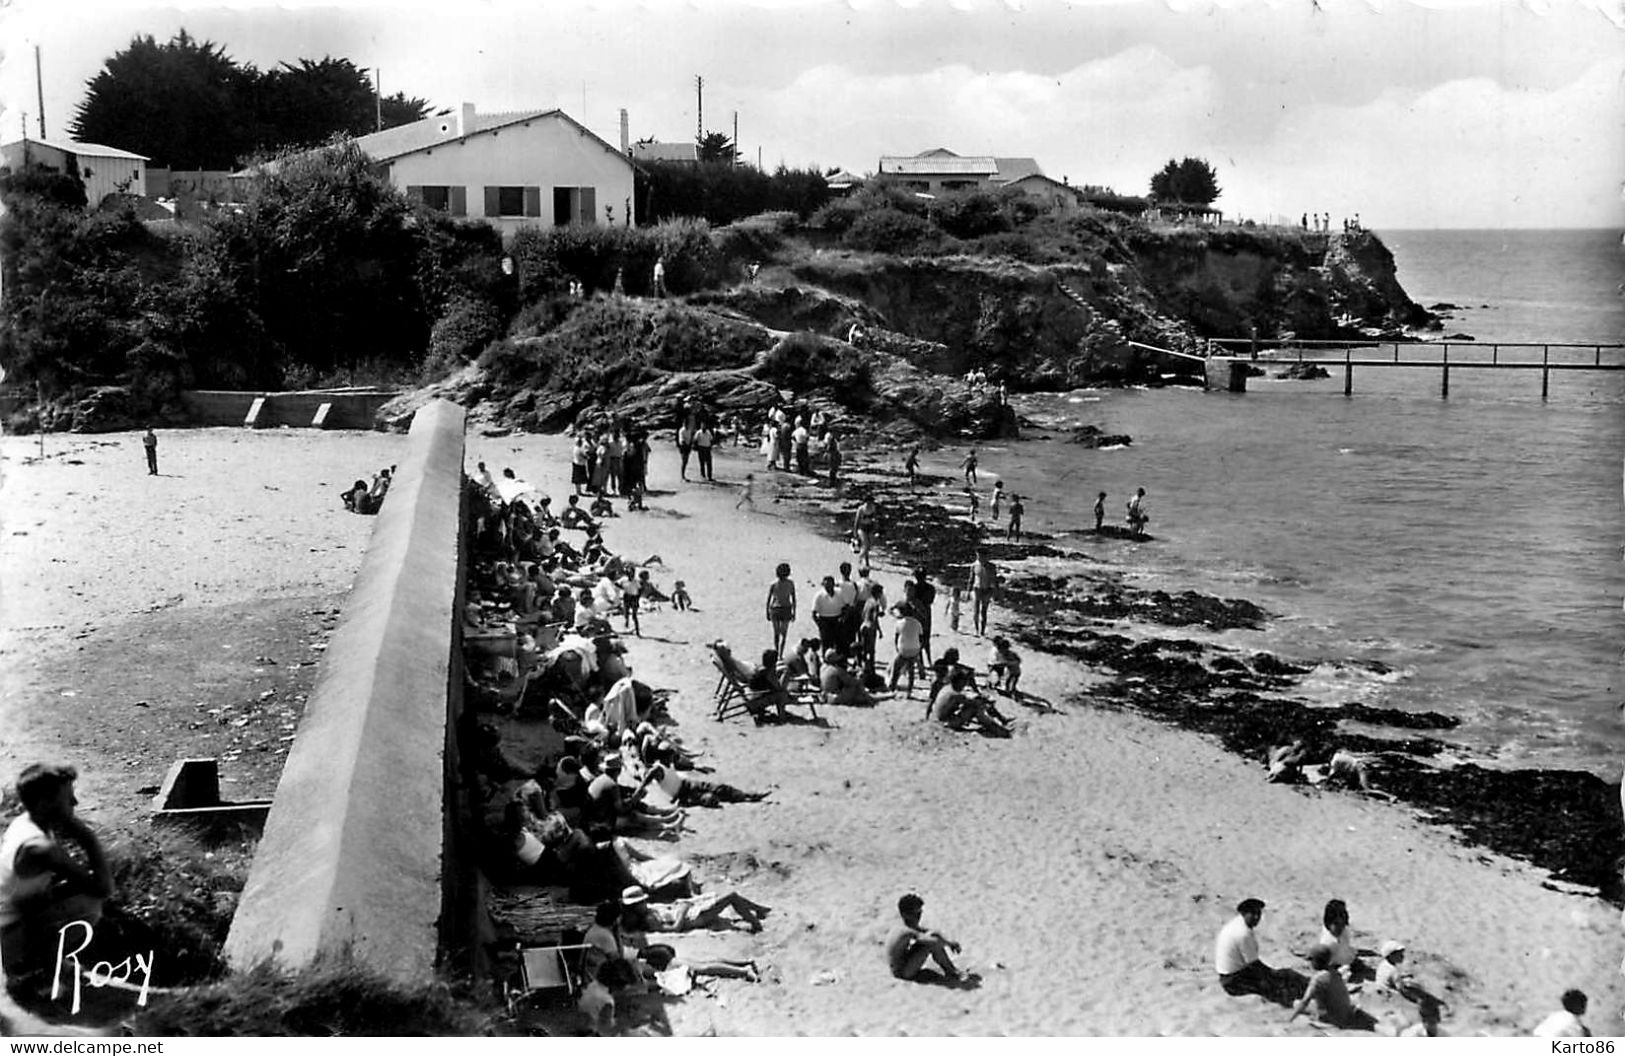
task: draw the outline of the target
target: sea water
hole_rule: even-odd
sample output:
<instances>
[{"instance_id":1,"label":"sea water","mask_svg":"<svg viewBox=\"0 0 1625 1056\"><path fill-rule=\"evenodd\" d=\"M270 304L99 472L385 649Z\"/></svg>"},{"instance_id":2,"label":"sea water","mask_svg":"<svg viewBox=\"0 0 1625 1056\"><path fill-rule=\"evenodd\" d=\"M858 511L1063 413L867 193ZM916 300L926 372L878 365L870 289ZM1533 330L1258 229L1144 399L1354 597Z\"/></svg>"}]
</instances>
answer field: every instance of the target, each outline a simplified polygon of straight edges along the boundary
<instances>
[{"instance_id":1,"label":"sea water","mask_svg":"<svg viewBox=\"0 0 1625 1056\"><path fill-rule=\"evenodd\" d=\"M1318 704L1348 701L1457 715L1463 724L1443 735L1466 757L1494 765L1582 768L1617 779L1625 748L1621 649L1625 647L1625 513L1621 488L1625 438L1625 373L1556 372L1543 402L1538 371L1455 371L1445 400L1436 369L1355 369L1353 396L1345 397L1340 363L1317 382L1251 378L1245 395L1183 389L1082 391L1020 398L1021 412L1055 429L1088 423L1133 437L1131 447L1085 450L1057 438L983 449L984 491L994 474L1026 498L1027 524L1123 569L1139 585L1249 598L1277 615L1264 633L1224 637L1236 649L1263 648L1316 667L1294 693ZM1625 255L1614 232L1452 232L1385 233L1402 281L1415 300L1473 306L1445 325L1487 341L1614 342L1625 340ZM1094 495L1105 489L1109 521L1122 524L1125 501L1139 485L1147 489L1153 541L1134 544L1092 538ZM1488 354L1454 347L1451 359Z\"/></svg>"}]
</instances>

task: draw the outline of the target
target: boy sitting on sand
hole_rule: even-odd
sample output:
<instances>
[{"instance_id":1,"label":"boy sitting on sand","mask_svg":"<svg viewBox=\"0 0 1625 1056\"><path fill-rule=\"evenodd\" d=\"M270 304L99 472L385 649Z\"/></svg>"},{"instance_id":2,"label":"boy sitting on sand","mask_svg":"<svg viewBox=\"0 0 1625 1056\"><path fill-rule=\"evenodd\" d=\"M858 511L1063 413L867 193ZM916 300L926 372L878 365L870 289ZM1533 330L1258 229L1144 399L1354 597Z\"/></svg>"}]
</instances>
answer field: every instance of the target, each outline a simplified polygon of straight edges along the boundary
<instances>
[{"instance_id":1,"label":"boy sitting on sand","mask_svg":"<svg viewBox=\"0 0 1625 1056\"><path fill-rule=\"evenodd\" d=\"M997 691L1013 697L1017 696L1017 685L1020 679L1022 668L1020 656L1011 647L1008 639L1002 636L994 636L987 667L994 677L993 688Z\"/></svg>"},{"instance_id":2,"label":"boy sitting on sand","mask_svg":"<svg viewBox=\"0 0 1625 1056\"><path fill-rule=\"evenodd\" d=\"M910 893L901 897L897 903L901 924L892 931L886 942L886 954L890 970L895 979L916 980L928 960L934 961L947 980L958 980L962 975L949 956L949 952L961 953L961 945L933 930L925 929L920 925L924 902L920 896Z\"/></svg>"},{"instance_id":3,"label":"boy sitting on sand","mask_svg":"<svg viewBox=\"0 0 1625 1056\"><path fill-rule=\"evenodd\" d=\"M693 608L691 598L686 588L685 581L677 580L674 585L674 589L671 598L674 608L680 611L685 611Z\"/></svg>"}]
</instances>

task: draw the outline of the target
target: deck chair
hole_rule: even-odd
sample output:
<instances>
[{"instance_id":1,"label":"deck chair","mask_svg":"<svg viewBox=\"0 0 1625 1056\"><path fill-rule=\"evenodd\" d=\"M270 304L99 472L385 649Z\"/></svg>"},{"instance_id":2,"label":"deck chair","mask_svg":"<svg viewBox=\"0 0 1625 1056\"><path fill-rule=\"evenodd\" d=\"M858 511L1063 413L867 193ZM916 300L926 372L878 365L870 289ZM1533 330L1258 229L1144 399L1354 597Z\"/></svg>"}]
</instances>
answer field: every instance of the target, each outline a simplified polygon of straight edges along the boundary
<instances>
[{"instance_id":1,"label":"deck chair","mask_svg":"<svg viewBox=\"0 0 1625 1056\"><path fill-rule=\"evenodd\" d=\"M519 984L509 991L509 1005L519 1002L535 1003L543 999L560 999L572 1001L580 994L583 984L580 975L584 951L589 948L585 943L542 947L527 947L520 950Z\"/></svg>"},{"instance_id":2,"label":"deck chair","mask_svg":"<svg viewBox=\"0 0 1625 1056\"><path fill-rule=\"evenodd\" d=\"M733 655L727 646L720 642L711 644L713 666L718 670L719 680L715 693L716 705L713 717L718 721L724 721L737 715L749 712L753 703L764 694L748 687L749 672ZM792 705L806 706L815 721L818 717L816 707L822 694L815 690L787 691Z\"/></svg>"}]
</instances>

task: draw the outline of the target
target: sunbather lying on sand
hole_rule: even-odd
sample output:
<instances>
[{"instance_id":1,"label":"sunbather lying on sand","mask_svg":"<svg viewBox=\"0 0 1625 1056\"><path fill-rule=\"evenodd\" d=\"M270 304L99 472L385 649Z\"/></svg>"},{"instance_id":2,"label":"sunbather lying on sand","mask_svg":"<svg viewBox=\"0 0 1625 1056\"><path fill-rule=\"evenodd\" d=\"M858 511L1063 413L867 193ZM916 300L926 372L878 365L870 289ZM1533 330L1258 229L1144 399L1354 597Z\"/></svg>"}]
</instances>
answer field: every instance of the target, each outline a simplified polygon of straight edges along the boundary
<instances>
[{"instance_id":1,"label":"sunbather lying on sand","mask_svg":"<svg viewBox=\"0 0 1625 1056\"><path fill-rule=\"evenodd\" d=\"M641 887L629 887L622 893L623 925L627 930L647 932L678 932L710 928L727 923L722 915L731 909L752 933L761 932L763 919L772 911L770 907L754 902L735 892L706 894L659 904L650 903Z\"/></svg>"}]
</instances>

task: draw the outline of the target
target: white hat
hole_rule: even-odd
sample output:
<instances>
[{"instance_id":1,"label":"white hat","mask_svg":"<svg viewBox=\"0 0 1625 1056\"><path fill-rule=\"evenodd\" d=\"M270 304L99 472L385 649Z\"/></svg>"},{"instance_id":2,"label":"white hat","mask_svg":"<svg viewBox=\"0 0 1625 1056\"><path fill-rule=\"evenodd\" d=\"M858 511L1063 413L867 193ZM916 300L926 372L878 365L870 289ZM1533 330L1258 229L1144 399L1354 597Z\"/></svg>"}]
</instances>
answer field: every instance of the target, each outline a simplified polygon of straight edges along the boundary
<instances>
[{"instance_id":1,"label":"white hat","mask_svg":"<svg viewBox=\"0 0 1625 1056\"><path fill-rule=\"evenodd\" d=\"M1395 940L1385 940L1380 944L1379 951L1381 957L1385 959L1394 953L1403 951L1407 948L1404 944Z\"/></svg>"},{"instance_id":2,"label":"white hat","mask_svg":"<svg viewBox=\"0 0 1625 1056\"><path fill-rule=\"evenodd\" d=\"M640 886L633 885L623 888L620 900L624 907L647 902L647 892Z\"/></svg>"}]
</instances>

